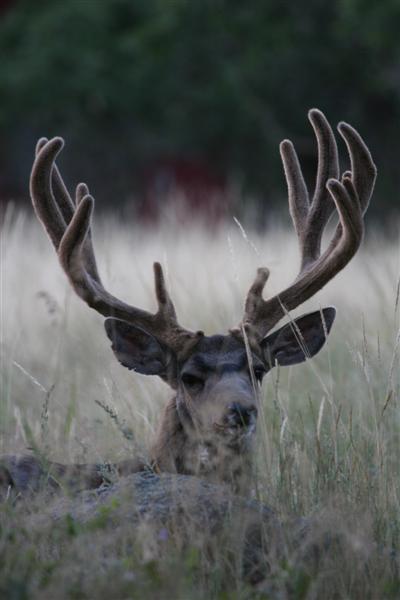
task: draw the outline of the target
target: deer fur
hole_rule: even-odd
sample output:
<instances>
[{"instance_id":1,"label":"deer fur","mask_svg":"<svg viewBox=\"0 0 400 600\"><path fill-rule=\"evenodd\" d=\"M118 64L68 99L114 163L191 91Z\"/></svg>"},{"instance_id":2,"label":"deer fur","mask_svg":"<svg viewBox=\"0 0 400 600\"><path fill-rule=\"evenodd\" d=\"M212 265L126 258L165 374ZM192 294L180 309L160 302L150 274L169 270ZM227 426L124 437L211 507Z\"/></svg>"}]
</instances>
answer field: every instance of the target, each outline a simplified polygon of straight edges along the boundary
<instances>
[{"instance_id":1,"label":"deer fur","mask_svg":"<svg viewBox=\"0 0 400 600\"><path fill-rule=\"evenodd\" d=\"M262 292L270 273L267 268L260 268L246 298L243 318L238 326L225 335L206 336L203 332L186 330L179 325L173 303L168 293L160 263L154 265L155 287L158 309L154 314L127 304L113 296L104 288L96 264L91 229L94 201L85 184L78 184L74 200L65 187L55 161L63 145L61 138L39 140L31 176L31 197L36 214L46 230L73 289L88 305L105 317L105 330L116 357L123 366L142 374L160 376L176 393L166 407L147 463L133 458L113 465L63 465L31 456L18 457L8 456L0 460L0 488L22 492L35 491L43 483L54 489L65 486L79 489L96 487L118 475L123 475L145 469L194 475L229 484L237 493L246 493L250 487L260 387L264 375L277 365L286 366L300 363L314 356L323 347L337 313L332 306L293 320L276 331L271 331L283 317L312 296L345 267L359 248L364 232L363 218L374 188L376 169L367 147L357 132L348 124L340 122L338 129L347 146L350 159L350 170L340 174L335 137L326 117L314 108L308 115L318 143L318 165L316 186L312 196L306 187L297 156L292 143L286 139L280 146L288 189L290 213L299 242L301 258L299 273L293 282L280 293L265 300ZM321 250L321 241L326 224L335 211L340 218L327 249Z\"/></svg>"}]
</instances>

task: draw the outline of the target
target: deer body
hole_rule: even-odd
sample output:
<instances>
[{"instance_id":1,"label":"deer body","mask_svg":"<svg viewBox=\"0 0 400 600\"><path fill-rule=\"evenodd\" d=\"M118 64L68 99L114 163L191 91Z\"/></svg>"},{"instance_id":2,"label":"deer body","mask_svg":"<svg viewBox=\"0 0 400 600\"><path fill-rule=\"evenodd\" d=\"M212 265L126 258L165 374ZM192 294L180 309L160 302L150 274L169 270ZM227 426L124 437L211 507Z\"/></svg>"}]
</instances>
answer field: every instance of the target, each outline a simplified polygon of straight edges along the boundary
<instances>
[{"instance_id":1,"label":"deer body","mask_svg":"<svg viewBox=\"0 0 400 600\"><path fill-rule=\"evenodd\" d=\"M15 492L22 494L36 492L45 487L51 490L56 490L64 487L70 490L79 491L86 489L99 487L104 481L103 467L96 465L87 465L83 464L65 465L54 462L49 463L33 455L27 455L19 456L7 455L1 457L0 478L0 489L14 488Z\"/></svg>"},{"instance_id":2,"label":"deer body","mask_svg":"<svg viewBox=\"0 0 400 600\"><path fill-rule=\"evenodd\" d=\"M360 246L364 229L363 218L373 191L376 169L367 147L357 132L348 124L342 123L337 127L348 148L351 170L340 174L336 141L329 123L320 111L314 109L308 114L318 143L318 166L315 190L311 197L305 184L294 146L286 139L280 146L288 188L289 206L301 253L300 271L294 282L276 296L264 300L263 290L269 275L268 269L260 268L246 298L242 322L226 335L205 336L201 331L194 332L179 326L173 303L167 291L161 266L155 262L154 271L158 311L153 314L125 303L111 295L102 284L96 264L91 231L91 220L94 202L85 184L79 184L72 199L54 162L64 143L60 138L39 140L31 176L31 195L36 215L44 226L56 250L62 267L76 293L92 308L105 317L105 329L116 357L123 366L142 374L160 376L176 393L166 407L147 464L135 459L112 465L63 465L39 461L36 457L6 457L0 460L0 487L36 490L40 478L54 488L64 483L78 489L98 487L113 474L125 475L145 468L200 476L230 484L236 492L245 493L249 485L258 408L258 391L264 375L277 364L284 366L300 363L315 355L324 344L335 317L335 309L330 307L303 316L272 332L279 321L292 310L311 297L338 273L354 255ZM335 208L340 220L327 248L321 252L322 233Z\"/></svg>"}]
</instances>

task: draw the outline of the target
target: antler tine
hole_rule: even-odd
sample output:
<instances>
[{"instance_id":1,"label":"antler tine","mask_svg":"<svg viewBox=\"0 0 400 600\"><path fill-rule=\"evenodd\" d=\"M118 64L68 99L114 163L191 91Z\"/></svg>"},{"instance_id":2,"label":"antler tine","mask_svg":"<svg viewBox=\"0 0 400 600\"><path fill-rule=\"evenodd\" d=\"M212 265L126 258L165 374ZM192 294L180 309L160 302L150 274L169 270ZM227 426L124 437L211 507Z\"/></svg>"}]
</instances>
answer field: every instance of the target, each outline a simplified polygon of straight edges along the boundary
<instances>
[{"instance_id":1,"label":"antler tine","mask_svg":"<svg viewBox=\"0 0 400 600\"><path fill-rule=\"evenodd\" d=\"M36 144L35 151L35 156L37 156L39 152L44 146L48 142L48 138L44 137L40 137Z\"/></svg>"},{"instance_id":2,"label":"antler tine","mask_svg":"<svg viewBox=\"0 0 400 600\"><path fill-rule=\"evenodd\" d=\"M64 218L66 225L70 222L74 213L74 203L65 185L54 159L52 171L52 179L51 183L52 189L55 199L60 211ZM40 138L36 146L36 157L43 147L48 143L48 139L44 137ZM58 138L62 140L62 144L64 145L64 139Z\"/></svg>"},{"instance_id":3,"label":"antler tine","mask_svg":"<svg viewBox=\"0 0 400 600\"><path fill-rule=\"evenodd\" d=\"M369 150L359 134L352 126L342 121L338 126L338 130L346 144L350 160L351 170L343 172L342 181L343 183L347 178L352 180L358 196L362 213L364 215L368 208L376 180L377 170ZM336 245L342 234L342 226L340 221L334 235L325 254L329 254Z\"/></svg>"},{"instance_id":4,"label":"antler tine","mask_svg":"<svg viewBox=\"0 0 400 600\"><path fill-rule=\"evenodd\" d=\"M82 263L82 250L91 225L92 214L94 209L94 200L90 195L86 195L80 202L69 225L66 230L59 246L58 254L61 265L66 273L76 293L92 308L104 316L113 316L125 320L139 319L147 323L151 321L153 315L130 306L122 302L107 292L99 282L92 278Z\"/></svg>"},{"instance_id":5,"label":"antler tine","mask_svg":"<svg viewBox=\"0 0 400 600\"><path fill-rule=\"evenodd\" d=\"M158 306L159 313L164 315L168 318L176 321L176 313L174 305L166 287L165 280L162 268L160 263L156 262L153 264L155 284L155 289Z\"/></svg>"},{"instance_id":6,"label":"antler tine","mask_svg":"<svg viewBox=\"0 0 400 600\"><path fill-rule=\"evenodd\" d=\"M32 169L30 181L30 191L33 204L37 217L43 224L53 244L57 250L66 227L66 223L53 195L52 186L52 170L55 159L63 147L64 141L60 138L54 138L48 142L44 143L43 137L36 146L39 150Z\"/></svg>"},{"instance_id":7,"label":"antler tine","mask_svg":"<svg viewBox=\"0 0 400 600\"><path fill-rule=\"evenodd\" d=\"M363 214L365 214L372 196L377 174L377 170L369 150L359 134L352 126L344 122L338 124L338 130L346 144L350 159L352 177L360 202Z\"/></svg>"},{"instance_id":8,"label":"antler tine","mask_svg":"<svg viewBox=\"0 0 400 600\"><path fill-rule=\"evenodd\" d=\"M317 140L318 152L318 162L316 183L313 200L313 209L317 216L323 216L327 222L334 209L334 206L326 189L326 183L330 178L339 178L339 168L338 149L334 134L330 125L324 114L319 109L311 109L308 114L309 120L313 128Z\"/></svg>"},{"instance_id":9,"label":"antler tine","mask_svg":"<svg viewBox=\"0 0 400 600\"><path fill-rule=\"evenodd\" d=\"M327 183L330 178L339 179L339 169L338 150L334 134L330 125L323 113L317 109L313 109L309 111L308 116L314 130L317 141L318 151L318 162L316 184L312 203L308 217L301 263L301 271L316 259L320 254L322 237L325 227L335 209L335 205L327 189Z\"/></svg>"},{"instance_id":10,"label":"antler tine","mask_svg":"<svg viewBox=\"0 0 400 600\"><path fill-rule=\"evenodd\" d=\"M36 158L31 177L31 195L35 210L39 219L44 225L57 250L61 240L60 236L64 234L67 226L72 219L75 209L75 205L65 185L55 162L56 157L64 145L62 138L55 138L50 142L44 137L39 139L36 148ZM93 250L90 230L84 245L82 255L87 269L93 277L100 283L100 279ZM47 174L46 186L42 186L42 191L38 195L36 167L42 175ZM78 201L78 189L79 187L80 198L89 193L86 184L81 184L77 187L77 203ZM50 144L50 156L47 162L44 158L49 150ZM54 140L59 140L60 148L54 145ZM57 230L53 230L55 223L58 223Z\"/></svg>"},{"instance_id":11,"label":"antler tine","mask_svg":"<svg viewBox=\"0 0 400 600\"><path fill-rule=\"evenodd\" d=\"M94 279L101 285L101 281L96 262L93 245L91 227L90 225L82 249L82 259L89 274ZM78 206L85 197L90 195L88 187L85 183L81 183L76 187L75 198L75 205ZM59 179L63 183L60 175Z\"/></svg>"},{"instance_id":12,"label":"antler tine","mask_svg":"<svg viewBox=\"0 0 400 600\"><path fill-rule=\"evenodd\" d=\"M305 222L307 218L309 210L309 196L298 157L295 148L290 140L283 140L280 145L280 152L287 184L288 190L289 211L298 237L301 238Z\"/></svg>"},{"instance_id":13,"label":"antler tine","mask_svg":"<svg viewBox=\"0 0 400 600\"><path fill-rule=\"evenodd\" d=\"M281 151L288 187L290 211L299 239L302 257L299 274L293 284L277 295L267 300L262 299L262 291L267 278L261 278L259 269L257 277L248 294L245 305L245 311L242 325L256 342L263 338L266 334L288 311L292 310L311 297L335 276L351 259L359 248L364 232L363 218L371 197L376 177L376 170L370 152L359 134L349 124L339 123L338 130L346 142L351 164L351 171L346 171L340 179L339 172L337 148L333 133L325 117L320 111L314 109L308 114L318 140L319 160L316 187L312 203L307 207L306 199L308 198L297 156L290 141L284 141L281 145ZM339 217L339 223L328 247L321 256L321 240L323 231L335 207Z\"/></svg>"},{"instance_id":14,"label":"antler tine","mask_svg":"<svg viewBox=\"0 0 400 600\"><path fill-rule=\"evenodd\" d=\"M323 113L317 109L311 109L308 116L315 133L318 149L318 165L315 191L311 202L296 152L292 143L288 140L284 140L280 146L280 150L288 189L289 209L299 241L301 252L301 270L311 263L319 256L322 237L325 226L334 210L335 206L326 187L327 180L339 177L338 152L333 132Z\"/></svg>"},{"instance_id":15,"label":"antler tine","mask_svg":"<svg viewBox=\"0 0 400 600\"><path fill-rule=\"evenodd\" d=\"M184 349L199 335L182 328L178 323L173 303L167 291L161 266L158 262L154 264L155 287L158 306L158 311L154 314L129 305L110 294L104 287L98 274L91 237L91 223L94 206L94 201L85 183L77 185L74 205L54 161L63 146L63 140L57 137L49 141L43 138L37 143L37 152L31 175L31 195L36 214L46 229L56 249L61 265L66 273L74 290L87 304L105 317L115 317L144 328L167 346L181 354Z\"/></svg>"}]
</instances>

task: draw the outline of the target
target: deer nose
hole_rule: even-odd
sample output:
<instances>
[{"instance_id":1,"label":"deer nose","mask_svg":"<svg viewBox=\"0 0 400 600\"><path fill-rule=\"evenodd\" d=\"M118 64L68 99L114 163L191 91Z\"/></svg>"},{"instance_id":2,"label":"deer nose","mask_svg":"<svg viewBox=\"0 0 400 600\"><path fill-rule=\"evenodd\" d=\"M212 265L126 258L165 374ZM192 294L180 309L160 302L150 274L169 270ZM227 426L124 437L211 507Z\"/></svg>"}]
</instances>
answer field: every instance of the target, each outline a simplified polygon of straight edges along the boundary
<instances>
[{"instance_id":1,"label":"deer nose","mask_svg":"<svg viewBox=\"0 0 400 600\"><path fill-rule=\"evenodd\" d=\"M240 427L247 427L254 422L257 416L257 408L253 405L248 406L244 406L238 402L231 403L228 408L228 413L227 417L230 424Z\"/></svg>"}]
</instances>

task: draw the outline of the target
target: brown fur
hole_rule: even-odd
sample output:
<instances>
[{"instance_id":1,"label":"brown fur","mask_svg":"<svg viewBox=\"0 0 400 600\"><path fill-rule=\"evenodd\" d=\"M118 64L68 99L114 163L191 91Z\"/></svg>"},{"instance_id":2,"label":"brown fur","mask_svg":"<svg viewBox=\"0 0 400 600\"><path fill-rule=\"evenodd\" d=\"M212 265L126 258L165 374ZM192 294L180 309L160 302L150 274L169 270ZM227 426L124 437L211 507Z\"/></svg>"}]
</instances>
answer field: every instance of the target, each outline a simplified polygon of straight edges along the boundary
<instances>
[{"instance_id":1,"label":"brown fur","mask_svg":"<svg viewBox=\"0 0 400 600\"><path fill-rule=\"evenodd\" d=\"M176 406L176 397L170 401L166 407L159 427L158 434L151 450L151 464L156 472L173 472L204 477L214 482L223 482L228 484L238 493L245 493L251 477L253 444L251 440L244 443L230 443L231 440L221 437L215 432L210 431L207 435L194 431L187 433L181 424Z\"/></svg>"},{"instance_id":2,"label":"brown fur","mask_svg":"<svg viewBox=\"0 0 400 600\"><path fill-rule=\"evenodd\" d=\"M76 293L92 308L106 317L105 328L115 354L122 365L143 374L159 376L176 390L176 396L167 404L150 457L150 467L159 472L172 472L196 475L228 483L238 492L246 492L251 474L252 443L257 413L257 383L273 366L297 364L316 354L323 345L335 317L335 308L329 307L302 317L270 334L271 330L283 316L316 293L344 267L358 250L364 231L363 217L367 209L375 183L376 169L367 147L357 132L348 124L340 122L338 129L347 146L352 170L340 174L336 141L329 123L320 111L313 109L308 113L318 144L318 166L316 186L312 196L307 189L293 145L288 139L281 143L281 152L288 189L290 212L299 241L301 254L300 272L292 284L275 296L264 300L263 289L269 275L268 269L260 269L246 299L244 315L240 326L228 335L205 336L182 328L178 323L173 303L167 291L161 265L154 264L155 286L158 309L155 315L128 305L111 295L103 286L97 269L91 233L91 224L94 202L85 184L78 185L74 201L69 194L54 162L64 143L61 138L39 140L30 181L31 197L36 214L44 226L57 252L61 265ZM114 465L78 465L66 466L29 457L5 457L0 463L0 487L26 492L35 490L44 483L55 489L65 485L74 489L96 487L118 475L124 475L147 467L138 460L128 460ZM340 221L326 250L321 253L321 240L328 220L336 208Z\"/></svg>"}]
</instances>

